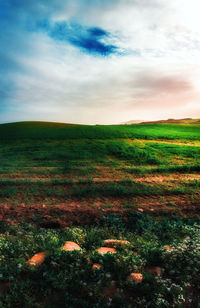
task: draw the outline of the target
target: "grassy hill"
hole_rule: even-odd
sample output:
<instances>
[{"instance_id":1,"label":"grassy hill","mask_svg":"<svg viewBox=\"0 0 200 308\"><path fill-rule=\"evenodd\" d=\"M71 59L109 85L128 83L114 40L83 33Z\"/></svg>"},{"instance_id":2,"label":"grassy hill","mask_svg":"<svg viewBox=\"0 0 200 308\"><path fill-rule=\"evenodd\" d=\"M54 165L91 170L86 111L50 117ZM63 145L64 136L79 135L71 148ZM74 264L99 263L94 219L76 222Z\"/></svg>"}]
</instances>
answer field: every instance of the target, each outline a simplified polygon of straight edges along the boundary
<instances>
[{"instance_id":1,"label":"grassy hill","mask_svg":"<svg viewBox=\"0 0 200 308\"><path fill-rule=\"evenodd\" d=\"M0 140L32 139L78 139L82 138L93 139L114 139L118 138L143 139L176 139L199 140L200 125L196 124L187 125L187 124L157 124L152 123L148 124L116 125L98 125L94 126L88 125L81 125L47 122L16 122L18 123L0 124Z\"/></svg>"},{"instance_id":2,"label":"grassy hill","mask_svg":"<svg viewBox=\"0 0 200 308\"><path fill-rule=\"evenodd\" d=\"M200 119L184 118L182 119L171 119L165 120L149 121L136 121L137 123L148 124L160 124L162 123L171 124L169 123L174 124L200 124ZM129 122L125 122L124 124L134 124L134 121L127 121Z\"/></svg>"},{"instance_id":3,"label":"grassy hill","mask_svg":"<svg viewBox=\"0 0 200 308\"><path fill-rule=\"evenodd\" d=\"M130 125L98 125L94 126L43 122L19 122L0 125L0 307L30 308L83 307L198 307L200 290L200 235L199 231L200 193L200 124L157 123ZM97 249L104 245L104 240L111 238L130 241L129 247L116 247L116 254L99 255ZM29 266L27 260L39 252L45 252L45 259L40 266ZM61 249L66 241L73 241L80 245L81 250L68 252ZM131 273L142 274L142 281L138 282L130 278ZM92 266L97 263L102 266L94 271Z\"/></svg>"}]
</instances>

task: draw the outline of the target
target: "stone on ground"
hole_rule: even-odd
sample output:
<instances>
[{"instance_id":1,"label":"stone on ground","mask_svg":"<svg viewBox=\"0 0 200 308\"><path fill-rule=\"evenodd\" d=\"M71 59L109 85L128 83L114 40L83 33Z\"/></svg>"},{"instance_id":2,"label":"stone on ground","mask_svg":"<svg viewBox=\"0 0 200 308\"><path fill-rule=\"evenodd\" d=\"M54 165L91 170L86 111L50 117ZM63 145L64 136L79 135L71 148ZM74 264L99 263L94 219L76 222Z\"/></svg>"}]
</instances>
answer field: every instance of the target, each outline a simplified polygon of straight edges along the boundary
<instances>
[{"instance_id":1,"label":"stone on ground","mask_svg":"<svg viewBox=\"0 0 200 308\"><path fill-rule=\"evenodd\" d=\"M102 254L111 253L116 253L116 249L115 248L105 247L100 247L97 251L99 252L97 253L104 255Z\"/></svg>"},{"instance_id":2,"label":"stone on ground","mask_svg":"<svg viewBox=\"0 0 200 308\"><path fill-rule=\"evenodd\" d=\"M102 265L100 264L94 263L96 264L93 264L92 268L93 270L97 269L102 268Z\"/></svg>"},{"instance_id":3,"label":"stone on ground","mask_svg":"<svg viewBox=\"0 0 200 308\"><path fill-rule=\"evenodd\" d=\"M81 249L79 245L74 242L68 241L67 241L62 248L63 250L68 251L80 250Z\"/></svg>"},{"instance_id":4,"label":"stone on ground","mask_svg":"<svg viewBox=\"0 0 200 308\"><path fill-rule=\"evenodd\" d=\"M174 249L169 245L165 245L164 248L166 251L172 251Z\"/></svg>"},{"instance_id":5,"label":"stone on ground","mask_svg":"<svg viewBox=\"0 0 200 308\"><path fill-rule=\"evenodd\" d=\"M28 260L28 264L31 265L37 266L41 265L44 261L45 257L45 253L44 252L40 252L40 253L35 254L33 257Z\"/></svg>"},{"instance_id":6,"label":"stone on ground","mask_svg":"<svg viewBox=\"0 0 200 308\"><path fill-rule=\"evenodd\" d=\"M140 273L131 273L128 279L134 281L136 283L141 283L143 279L143 275Z\"/></svg>"},{"instance_id":7,"label":"stone on ground","mask_svg":"<svg viewBox=\"0 0 200 308\"><path fill-rule=\"evenodd\" d=\"M130 242L125 240L108 239L106 240L104 240L104 244L108 245L112 247L118 245L125 246L130 245Z\"/></svg>"}]
</instances>

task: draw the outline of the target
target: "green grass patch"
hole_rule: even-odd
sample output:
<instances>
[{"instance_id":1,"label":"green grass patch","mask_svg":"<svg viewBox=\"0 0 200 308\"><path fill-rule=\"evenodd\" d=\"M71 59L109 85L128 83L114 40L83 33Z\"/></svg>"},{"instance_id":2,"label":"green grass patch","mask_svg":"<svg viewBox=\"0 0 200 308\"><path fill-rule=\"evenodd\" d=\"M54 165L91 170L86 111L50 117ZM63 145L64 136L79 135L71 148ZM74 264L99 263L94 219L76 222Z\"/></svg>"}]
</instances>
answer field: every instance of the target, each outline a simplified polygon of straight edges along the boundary
<instances>
[{"instance_id":1,"label":"green grass patch","mask_svg":"<svg viewBox=\"0 0 200 308\"><path fill-rule=\"evenodd\" d=\"M143 168L145 167L138 168L134 167L130 168L124 168L121 170L123 170L131 174L151 174L156 173L160 174L177 173L195 173L200 171L200 164L191 165L187 164L189 165L180 165L162 166L150 168Z\"/></svg>"},{"instance_id":2,"label":"green grass patch","mask_svg":"<svg viewBox=\"0 0 200 308\"><path fill-rule=\"evenodd\" d=\"M198 307L199 298L200 240L199 219L182 219L175 217L158 221L149 216L134 211L125 221L118 216L110 214L102 218L98 225L85 228L79 227L66 228L59 230L38 229L33 225L24 223L16 225L0 224L0 234L0 270L1 284L6 286L3 292L0 292L0 303L2 308L16 307L33 308L38 307L42 308L69 307L130 307L148 307L149 303L155 307L159 307L161 302L166 307L181 307L183 302L190 300L191 307ZM96 253L97 248L103 245L103 240L108 238L125 239L132 243L126 248L117 248L117 254L102 256ZM46 251L46 257L44 263L38 267L29 267L26 261L38 251ZM81 246L81 251L69 252L62 251L61 248L66 241L74 241ZM163 269L161 276L153 276L146 272L146 267L159 266ZM131 272L142 273L143 281L138 284L127 279ZM102 268L94 271L91 266L95 263L101 264ZM104 291L113 286L108 298L104 296ZM168 245L172 246L172 251L166 252L163 245ZM196 292L191 292L191 288L195 288ZM132 252L137 251L137 256Z\"/></svg>"},{"instance_id":3,"label":"green grass patch","mask_svg":"<svg viewBox=\"0 0 200 308\"><path fill-rule=\"evenodd\" d=\"M6 180L1 180L0 185L0 198L18 198L25 201L30 198L66 198L90 198L113 197L118 199L127 197L146 196L177 195L181 194L186 195L193 194L197 194L199 190L199 181L191 181L183 182L172 187L165 184L149 185L141 183L138 183L132 180L123 180L115 182L112 181L108 182L93 182L93 178L84 178L78 182L76 182L71 179L55 179L47 181L37 180L39 181L25 180L14 180L10 179Z\"/></svg>"},{"instance_id":4,"label":"green grass patch","mask_svg":"<svg viewBox=\"0 0 200 308\"><path fill-rule=\"evenodd\" d=\"M25 139L34 140L48 139L52 140L73 139L80 139L84 138L91 139L115 139L119 138L142 139L161 139L166 140L173 139L199 140L200 125L168 124L157 124L123 125L99 125L95 126L81 125L69 125L62 123L34 122L17 122L19 123L1 124L0 127L0 139L5 142L9 140Z\"/></svg>"}]
</instances>

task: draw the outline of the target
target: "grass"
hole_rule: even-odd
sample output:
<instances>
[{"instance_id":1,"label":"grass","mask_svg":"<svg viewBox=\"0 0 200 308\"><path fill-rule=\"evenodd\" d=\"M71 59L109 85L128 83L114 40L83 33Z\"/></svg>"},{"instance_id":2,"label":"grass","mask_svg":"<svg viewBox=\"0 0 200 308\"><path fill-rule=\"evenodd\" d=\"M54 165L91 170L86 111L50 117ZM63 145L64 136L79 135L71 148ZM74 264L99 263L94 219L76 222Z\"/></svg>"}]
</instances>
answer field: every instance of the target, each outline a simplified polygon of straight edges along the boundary
<instances>
[{"instance_id":1,"label":"grass","mask_svg":"<svg viewBox=\"0 0 200 308\"><path fill-rule=\"evenodd\" d=\"M0 137L2 141L6 142L10 140L16 141L21 139L42 140L46 139L53 140L76 139L115 139L119 138L142 139L160 139L167 140L172 139L199 140L200 125L176 124L163 124L117 125L99 125L95 126L81 125L72 125L59 123L37 122L18 122L20 123L0 124Z\"/></svg>"},{"instance_id":2,"label":"grass","mask_svg":"<svg viewBox=\"0 0 200 308\"><path fill-rule=\"evenodd\" d=\"M200 249L199 209L200 169L200 125L192 124L157 124L94 126L39 122L23 122L0 125L0 304L0 308L16 308L97 307L150 308L169 307L189 308L198 307L200 300ZM117 254L100 256L96 251L106 238L123 239L131 242L129 247L117 247ZM30 267L27 263L28 258L43 250L46 254L44 263L38 267ZM74 241L81 246L81 251L65 252L61 248L66 241ZM143 274L142 283L136 283L128 279L131 272ZM160 275L149 274L148 267L161 267ZM101 264L102 268L94 271L91 266L95 263ZM171 246L171 250L166 252L165 245Z\"/></svg>"},{"instance_id":3,"label":"grass","mask_svg":"<svg viewBox=\"0 0 200 308\"><path fill-rule=\"evenodd\" d=\"M141 197L167 195L185 195L198 194L199 190L199 180L184 181L180 184L176 184L176 181L173 186L165 184L160 184L150 185L136 182L132 180L123 180L115 182L111 181L101 182L95 182L90 178L75 182L70 179L55 179L47 181L40 180L34 181L30 180L15 180L9 179L0 181L0 198L17 199L20 201L27 201L30 197L34 200L41 200L45 198L52 198L60 200L74 198L81 200L81 198L100 198L111 197L117 199L141 196Z\"/></svg>"},{"instance_id":4,"label":"grass","mask_svg":"<svg viewBox=\"0 0 200 308\"><path fill-rule=\"evenodd\" d=\"M125 171L131 174L151 174L156 173L160 174L180 173L195 173L200 171L200 164L196 164L192 165L188 164L189 165L180 165L162 166L150 168L125 168Z\"/></svg>"},{"instance_id":5,"label":"grass","mask_svg":"<svg viewBox=\"0 0 200 308\"><path fill-rule=\"evenodd\" d=\"M110 302L110 307L148 307L149 302L155 307L159 307L161 302L165 307L180 306L189 297L192 306L197 308L198 300L192 292L194 286L197 291L199 286L200 253L199 248L200 242L198 220L185 220L175 217L170 220L156 221L149 216L145 216L133 211L126 221L121 220L118 216L109 215L102 218L98 225L90 227L76 227L58 230L36 229L33 225L24 223L16 227L12 225L1 225L1 235L0 244L1 257L0 266L2 283L7 284L7 295L0 293L0 302L2 307L56 307L60 305L64 307L92 307L108 307ZM126 239L132 244L128 247L119 249L117 254L101 256L97 254L96 249L101 246L106 238ZM46 251L46 257L44 262L40 267L30 268L27 264L27 260L38 251ZM82 247L81 251L65 252L60 249L66 240L74 241ZM137 284L127 279L132 271L143 273L143 282ZM161 266L164 276L152 276L145 270L152 266ZM91 268L94 263L102 264L102 268L95 271ZM171 245L172 251L167 253L164 249L164 245ZM196 268L189 261L195 259ZM109 295L105 297L106 289ZM137 250L137 255L132 253ZM108 291L111 286L112 291ZM10 262L6 263L9 258Z\"/></svg>"}]
</instances>

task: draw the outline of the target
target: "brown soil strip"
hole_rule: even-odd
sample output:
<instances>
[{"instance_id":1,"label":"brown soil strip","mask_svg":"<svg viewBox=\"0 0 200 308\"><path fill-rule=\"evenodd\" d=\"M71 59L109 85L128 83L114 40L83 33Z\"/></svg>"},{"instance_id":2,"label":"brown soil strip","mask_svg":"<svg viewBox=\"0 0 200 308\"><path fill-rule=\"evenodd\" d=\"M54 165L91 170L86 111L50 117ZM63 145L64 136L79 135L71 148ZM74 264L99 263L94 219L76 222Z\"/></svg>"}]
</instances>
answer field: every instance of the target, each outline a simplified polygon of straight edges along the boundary
<instances>
[{"instance_id":1,"label":"brown soil strip","mask_svg":"<svg viewBox=\"0 0 200 308\"><path fill-rule=\"evenodd\" d=\"M42 227L53 228L57 228L65 226L78 225L84 225L95 224L101 216L111 212L116 213L120 215L124 215L128 212L133 211L137 211L142 208L142 212L161 217L171 214L185 216L198 216L200 213L200 201L192 202L188 200L187 196L178 195L174 196L159 197L155 196L151 197L126 198L118 199L115 198L87 199L76 200L70 199L63 203L56 202L54 199L54 205L45 204L45 202L39 202L29 205L22 203L15 206L8 203L1 205L0 210L0 221L6 221L11 223L18 222L33 222Z\"/></svg>"}]
</instances>

